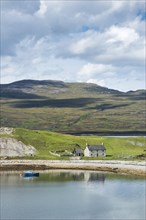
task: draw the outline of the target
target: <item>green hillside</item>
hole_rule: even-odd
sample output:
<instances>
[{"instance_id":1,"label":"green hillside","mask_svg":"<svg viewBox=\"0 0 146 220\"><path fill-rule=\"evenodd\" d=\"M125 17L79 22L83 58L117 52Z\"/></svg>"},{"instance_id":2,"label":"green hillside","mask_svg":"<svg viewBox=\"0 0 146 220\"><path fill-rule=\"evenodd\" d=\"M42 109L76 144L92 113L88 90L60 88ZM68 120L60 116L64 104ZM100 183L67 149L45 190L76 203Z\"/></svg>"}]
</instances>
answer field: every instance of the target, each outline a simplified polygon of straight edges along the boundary
<instances>
[{"instance_id":1,"label":"green hillside","mask_svg":"<svg viewBox=\"0 0 146 220\"><path fill-rule=\"evenodd\" d=\"M27 145L29 145L29 144L33 146L37 149L38 153L35 157L31 157L31 159L68 159L68 157L59 157L53 156L48 152L52 151L65 150L68 152L72 152L75 147L79 146L84 150L87 142L90 145L95 145L104 143L106 150L107 155L104 159L108 160L109 159L116 159L121 160L130 159L136 159L141 160L146 158L146 142L144 137L129 137L121 138L97 136L77 136L61 134L52 132L43 131L37 130L39 131L33 130L23 129L17 128L16 130L15 128L13 134L9 135L1 135L1 137L13 137ZM102 158L94 158L96 159L100 159ZM83 158L86 159L91 159L89 158Z\"/></svg>"},{"instance_id":2,"label":"green hillside","mask_svg":"<svg viewBox=\"0 0 146 220\"><path fill-rule=\"evenodd\" d=\"M146 90L130 91L126 93L110 89L93 84L87 83L66 83L59 81L50 81L23 80L9 84L1 85L1 109L0 120L1 126L16 127L62 132L63 133L88 133L103 132L107 133L116 132L129 132L137 134L143 134L146 130L145 122L146 114L145 104Z\"/></svg>"}]
</instances>

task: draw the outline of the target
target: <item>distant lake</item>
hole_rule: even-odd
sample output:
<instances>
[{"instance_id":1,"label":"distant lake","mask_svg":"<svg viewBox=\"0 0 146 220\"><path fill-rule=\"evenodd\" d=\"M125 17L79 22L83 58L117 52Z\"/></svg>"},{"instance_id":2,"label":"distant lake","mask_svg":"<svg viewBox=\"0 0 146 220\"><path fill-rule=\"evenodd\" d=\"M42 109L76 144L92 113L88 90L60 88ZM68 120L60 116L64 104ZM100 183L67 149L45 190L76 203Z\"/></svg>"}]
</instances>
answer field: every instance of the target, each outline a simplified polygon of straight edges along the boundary
<instances>
[{"instance_id":1,"label":"distant lake","mask_svg":"<svg viewBox=\"0 0 146 220\"><path fill-rule=\"evenodd\" d=\"M119 137L123 138L128 137L138 137L142 136L146 137L146 132L137 132L131 133L133 132L97 132L99 133L95 132L91 133L93 132L86 132L84 133L70 133L68 134L72 134L76 136L96 136L111 137Z\"/></svg>"},{"instance_id":2,"label":"distant lake","mask_svg":"<svg viewBox=\"0 0 146 220\"><path fill-rule=\"evenodd\" d=\"M134 138L132 137L136 138L141 136L106 136L107 137L122 138L127 138L131 137ZM142 136L142 137L146 138L146 136Z\"/></svg>"},{"instance_id":3,"label":"distant lake","mask_svg":"<svg viewBox=\"0 0 146 220\"><path fill-rule=\"evenodd\" d=\"M75 134L73 135L78 136L92 136L90 137L95 136L99 137L98 136L103 137L107 138L105 137L118 138L128 138L132 137L133 138L142 137L146 138L146 136L144 135L138 135L140 136L132 135L110 135L96 134L77 134L79 135Z\"/></svg>"},{"instance_id":4,"label":"distant lake","mask_svg":"<svg viewBox=\"0 0 146 220\"><path fill-rule=\"evenodd\" d=\"M145 210L145 201L146 179L143 177L105 173L93 171L66 171L52 170L48 171L41 171L39 178L24 178L20 177L18 172L0 172L1 182L1 219L4 220L25 220L38 220L36 219L45 220L81 220L85 219L91 220L104 219L111 220L109 219L122 220L144 220L146 215Z\"/></svg>"}]
</instances>

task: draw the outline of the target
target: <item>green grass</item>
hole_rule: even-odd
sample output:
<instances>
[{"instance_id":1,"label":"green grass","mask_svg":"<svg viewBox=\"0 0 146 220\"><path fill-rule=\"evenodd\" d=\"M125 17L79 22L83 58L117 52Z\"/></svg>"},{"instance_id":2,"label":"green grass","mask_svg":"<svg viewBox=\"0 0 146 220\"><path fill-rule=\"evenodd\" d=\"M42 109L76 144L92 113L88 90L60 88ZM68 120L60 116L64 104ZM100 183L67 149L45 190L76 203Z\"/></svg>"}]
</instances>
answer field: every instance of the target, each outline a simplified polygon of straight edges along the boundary
<instances>
[{"instance_id":1,"label":"green grass","mask_svg":"<svg viewBox=\"0 0 146 220\"><path fill-rule=\"evenodd\" d=\"M34 146L37 150L37 155L33 157L27 157L27 159L62 159L68 159L68 157L60 157L54 156L49 153L49 151L63 150L67 150L71 152L78 143L84 151L87 142L90 145L95 145L99 144L104 143L104 144L106 148L106 152L107 156L106 157L98 158L87 158L83 157L83 159L88 159L86 160L95 159L99 159L110 160L115 159L128 160L128 158L127 159L125 158L131 156L129 160L134 159L138 159L138 155L146 154L146 138L142 137L130 137L120 138L100 136L79 136L67 135L58 133L36 130L31 130L19 128L15 129L14 130L13 135L10 135L11 138L12 136L18 140L22 141L25 144ZM8 134L7 137L9 136Z\"/></svg>"}]
</instances>

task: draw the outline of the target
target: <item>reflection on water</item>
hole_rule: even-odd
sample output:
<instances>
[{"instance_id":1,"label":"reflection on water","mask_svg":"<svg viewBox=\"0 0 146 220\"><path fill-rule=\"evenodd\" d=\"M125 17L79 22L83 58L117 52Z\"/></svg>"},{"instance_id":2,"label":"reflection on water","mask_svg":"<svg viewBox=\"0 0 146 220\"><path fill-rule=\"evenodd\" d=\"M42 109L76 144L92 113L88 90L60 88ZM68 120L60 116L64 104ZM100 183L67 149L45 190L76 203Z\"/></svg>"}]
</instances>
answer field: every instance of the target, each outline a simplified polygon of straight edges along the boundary
<instances>
[{"instance_id":1,"label":"reflection on water","mask_svg":"<svg viewBox=\"0 0 146 220\"><path fill-rule=\"evenodd\" d=\"M65 219L63 220L78 219L93 219L91 220L100 219L113 219L117 220L119 219L144 220L145 218L145 178L125 175L113 174L91 171L65 171L52 170L48 171L40 172L40 177L26 178L20 177L18 172L0 172L1 180L1 219L7 219L18 220L27 219L31 220L35 219L46 220L52 219L56 220Z\"/></svg>"},{"instance_id":2,"label":"reflection on water","mask_svg":"<svg viewBox=\"0 0 146 220\"><path fill-rule=\"evenodd\" d=\"M87 171L83 172L79 171L69 171L71 172L65 171L49 171L40 173L40 176L38 177L24 177L20 176L20 173L16 172L8 172L4 171L6 172L1 172L1 186L16 185L20 185L20 183L24 183L24 181L35 181L36 183L45 182L58 182L77 181L83 181L87 182L91 181L104 182L105 178L106 175L104 173L96 172L91 172Z\"/></svg>"}]
</instances>

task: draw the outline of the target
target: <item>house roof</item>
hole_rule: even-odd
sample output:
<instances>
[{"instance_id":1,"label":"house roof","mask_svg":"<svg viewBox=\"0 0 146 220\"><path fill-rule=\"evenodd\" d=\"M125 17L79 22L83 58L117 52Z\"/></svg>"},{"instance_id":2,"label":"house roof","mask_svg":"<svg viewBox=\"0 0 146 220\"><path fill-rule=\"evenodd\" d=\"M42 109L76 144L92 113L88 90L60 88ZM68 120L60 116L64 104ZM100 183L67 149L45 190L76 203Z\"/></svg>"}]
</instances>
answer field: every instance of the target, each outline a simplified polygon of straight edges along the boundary
<instances>
[{"instance_id":1,"label":"house roof","mask_svg":"<svg viewBox=\"0 0 146 220\"><path fill-rule=\"evenodd\" d=\"M102 145L93 145L95 146L91 145L89 145L87 146L90 151L95 151L102 150L106 150L106 148Z\"/></svg>"}]
</instances>

